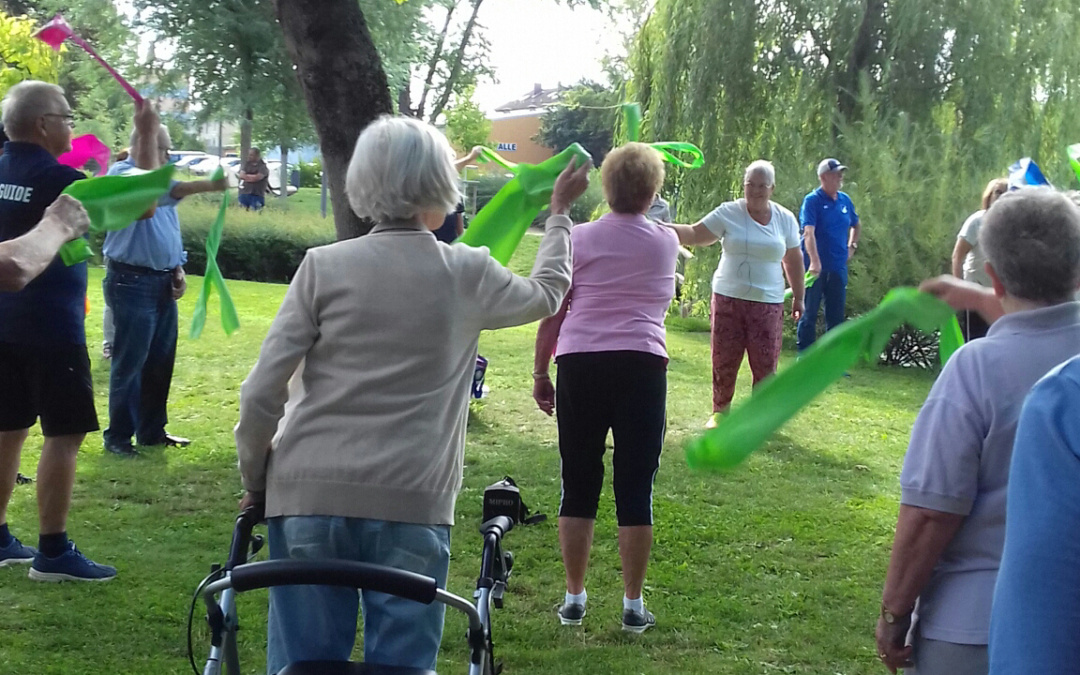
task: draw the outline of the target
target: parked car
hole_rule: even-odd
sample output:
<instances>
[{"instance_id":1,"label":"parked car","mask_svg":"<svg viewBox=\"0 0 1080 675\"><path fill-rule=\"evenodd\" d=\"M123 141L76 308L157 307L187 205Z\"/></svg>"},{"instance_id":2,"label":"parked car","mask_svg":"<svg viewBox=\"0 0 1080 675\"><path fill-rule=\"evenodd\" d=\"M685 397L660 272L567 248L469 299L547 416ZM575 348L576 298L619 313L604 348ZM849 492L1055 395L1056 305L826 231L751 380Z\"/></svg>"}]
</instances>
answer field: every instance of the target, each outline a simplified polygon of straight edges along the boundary
<instances>
[{"instance_id":1,"label":"parked car","mask_svg":"<svg viewBox=\"0 0 1080 675\"><path fill-rule=\"evenodd\" d=\"M177 168L185 168L195 162L201 161L209 156L205 153L200 151L190 151L174 150L169 152L169 161L174 164Z\"/></svg>"},{"instance_id":2,"label":"parked car","mask_svg":"<svg viewBox=\"0 0 1080 675\"><path fill-rule=\"evenodd\" d=\"M265 161L269 172L269 191L275 195L280 195L280 175L281 161L272 159ZM292 183L298 182L299 175L298 169L295 165L290 163L288 166L288 172L290 176L290 181L287 187L287 197L295 194L298 190L298 186ZM291 176L296 175L296 179L294 182Z\"/></svg>"},{"instance_id":3,"label":"parked car","mask_svg":"<svg viewBox=\"0 0 1080 675\"><path fill-rule=\"evenodd\" d=\"M188 167L192 172L198 175L210 175L219 165L224 168L227 174L234 172L240 163L239 158L233 157L218 158L213 156L208 156L202 160L193 164Z\"/></svg>"}]
</instances>

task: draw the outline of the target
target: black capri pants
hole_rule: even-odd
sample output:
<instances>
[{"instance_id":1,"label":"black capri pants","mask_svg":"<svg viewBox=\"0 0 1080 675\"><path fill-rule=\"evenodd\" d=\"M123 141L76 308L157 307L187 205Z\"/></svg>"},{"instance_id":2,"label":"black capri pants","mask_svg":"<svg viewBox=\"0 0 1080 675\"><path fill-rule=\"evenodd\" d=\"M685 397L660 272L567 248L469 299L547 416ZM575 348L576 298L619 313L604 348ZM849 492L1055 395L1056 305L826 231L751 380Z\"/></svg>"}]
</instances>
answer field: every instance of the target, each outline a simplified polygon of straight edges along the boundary
<instances>
[{"instance_id":1,"label":"black capri pants","mask_svg":"<svg viewBox=\"0 0 1080 675\"><path fill-rule=\"evenodd\" d=\"M559 516L595 519L604 477L604 454L608 430L612 431L614 442L613 465L613 485L619 526L653 525L652 492L664 439L666 419L666 358L636 350L565 354L557 358L556 404L561 462L562 492Z\"/></svg>"}]
</instances>

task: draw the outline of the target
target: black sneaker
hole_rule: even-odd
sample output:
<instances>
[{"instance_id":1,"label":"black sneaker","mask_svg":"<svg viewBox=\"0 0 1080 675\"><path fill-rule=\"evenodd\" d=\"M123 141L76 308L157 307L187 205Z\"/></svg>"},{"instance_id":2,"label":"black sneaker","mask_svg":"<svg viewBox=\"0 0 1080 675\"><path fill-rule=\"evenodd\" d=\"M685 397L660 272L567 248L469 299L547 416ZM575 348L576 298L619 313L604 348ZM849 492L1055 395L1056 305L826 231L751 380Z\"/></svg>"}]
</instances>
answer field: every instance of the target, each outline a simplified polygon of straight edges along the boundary
<instances>
[{"instance_id":1,"label":"black sneaker","mask_svg":"<svg viewBox=\"0 0 1080 675\"><path fill-rule=\"evenodd\" d=\"M124 457L138 457L139 453L134 448L130 442L113 442L106 440L104 443L104 449L111 454Z\"/></svg>"},{"instance_id":2,"label":"black sneaker","mask_svg":"<svg viewBox=\"0 0 1080 675\"><path fill-rule=\"evenodd\" d=\"M655 626L655 616L648 610L643 608L643 613L639 613L632 610L624 610L622 621L622 630L633 633L638 634L642 633L651 627Z\"/></svg>"},{"instance_id":3,"label":"black sneaker","mask_svg":"<svg viewBox=\"0 0 1080 675\"><path fill-rule=\"evenodd\" d=\"M565 603L558 608L558 616L562 625L570 625L574 626L581 625L586 612L586 608L584 604L574 603Z\"/></svg>"}]
</instances>

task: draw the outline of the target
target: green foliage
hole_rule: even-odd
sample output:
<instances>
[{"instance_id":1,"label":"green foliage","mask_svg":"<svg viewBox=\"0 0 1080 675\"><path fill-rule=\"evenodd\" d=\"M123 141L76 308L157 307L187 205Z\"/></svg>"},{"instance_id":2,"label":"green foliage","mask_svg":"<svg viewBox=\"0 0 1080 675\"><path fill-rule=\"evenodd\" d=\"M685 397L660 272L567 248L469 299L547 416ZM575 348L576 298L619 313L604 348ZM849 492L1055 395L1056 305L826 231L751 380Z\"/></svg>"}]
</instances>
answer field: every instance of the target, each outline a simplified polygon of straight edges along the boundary
<instances>
[{"instance_id":1,"label":"green foliage","mask_svg":"<svg viewBox=\"0 0 1080 675\"><path fill-rule=\"evenodd\" d=\"M323 169L322 162L319 157L315 157L311 162L299 162L298 167L300 174L300 188L320 188Z\"/></svg>"},{"instance_id":2,"label":"green foliage","mask_svg":"<svg viewBox=\"0 0 1080 675\"><path fill-rule=\"evenodd\" d=\"M475 90L474 86L468 88L456 98L455 106L446 110L446 135L451 144L460 151L466 152L475 146L489 144L492 124L486 115L472 99Z\"/></svg>"},{"instance_id":3,"label":"green foliage","mask_svg":"<svg viewBox=\"0 0 1080 675\"><path fill-rule=\"evenodd\" d=\"M595 166L600 166L605 156L612 148L614 130L619 118L619 109L615 107L622 101L618 92L593 82L582 82L564 94L561 103L543 116L536 140L549 148L562 149L575 142L579 143L592 155Z\"/></svg>"},{"instance_id":4,"label":"green foliage","mask_svg":"<svg viewBox=\"0 0 1080 675\"><path fill-rule=\"evenodd\" d=\"M33 33L40 27L33 21L25 17L12 17L0 11L0 71L0 98L12 86L24 80L31 79L56 82L58 75L59 55L43 42L34 38Z\"/></svg>"},{"instance_id":5,"label":"green foliage","mask_svg":"<svg viewBox=\"0 0 1080 675\"><path fill-rule=\"evenodd\" d=\"M230 208L217 258L223 274L226 278L279 283L288 283L308 248L333 243L336 239L332 222L313 215L306 216L290 211L277 211L270 204L260 213L246 211L238 207ZM192 200L181 209L180 215L185 248L189 257L185 268L193 274L202 274L205 269L205 239L218 212L218 199Z\"/></svg>"},{"instance_id":6,"label":"green foliage","mask_svg":"<svg viewBox=\"0 0 1080 675\"><path fill-rule=\"evenodd\" d=\"M835 155L850 167L845 188L854 201L863 223L863 241L850 269L849 312L862 312L878 302L888 288L944 271L959 225L978 205L983 186L1021 156L1033 156L1055 184L1070 184L1064 146L1080 138L1080 117L1070 113L1080 107L1080 54L1071 38L1080 32L1080 16L1067 3L1004 5L988 0L964 3L923 0L901 3L858 0L795 0L778 6L737 0L660 0L639 34L628 62L633 72L627 99L640 101L645 112L643 135L647 140L683 140L696 143L705 153L707 165L696 172L669 168L667 194L678 193L678 221L695 222L720 202L741 196L742 168L757 158L770 158L778 171L774 200L797 213L804 195L817 186L814 167L821 158ZM695 299L705 300L720 247L700 251L688 266L687 280Z\"/></svg>"}]
</instances>

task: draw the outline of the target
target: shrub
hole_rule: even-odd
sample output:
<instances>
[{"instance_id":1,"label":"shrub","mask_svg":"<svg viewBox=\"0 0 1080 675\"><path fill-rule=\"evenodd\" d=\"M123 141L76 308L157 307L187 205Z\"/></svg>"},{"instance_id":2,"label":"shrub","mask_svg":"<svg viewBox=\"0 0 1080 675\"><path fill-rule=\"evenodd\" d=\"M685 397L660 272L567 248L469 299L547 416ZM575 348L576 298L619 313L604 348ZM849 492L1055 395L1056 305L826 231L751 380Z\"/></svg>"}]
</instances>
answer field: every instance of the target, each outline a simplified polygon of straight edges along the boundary
<instances>
[{"instance_id":1,"label":"shrub","mask_svg":"<svg viewBox=\"0 0 1080 675\"><path fill-rule=\"evenodd\" d=\"M267 209L260 213L249 212L235 206L230 206L217 258L220 269L226 278L262 282L289 283L308 248L332 243L336 238L332 220L324 220L313 214ZM220 196L215 195L199 195L184 200L179 209L184 246L188 253L187 273L204 275L206 264L206 238L218 212ZM104 235L93 235L91 247L100 254Z\"/></svg>"},{"instance_id":2,"label":"shrub","mask_svg":"<svg viewBox=\"0 0 1080 675\"><path fill-rule=\"evenodd\" d=\"M320 157L316 157L310 162L300 162L298 166L300 174L300 187L321 187L321 179L323 168Z\"/></svg>"}]
</instances>

